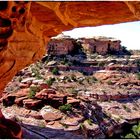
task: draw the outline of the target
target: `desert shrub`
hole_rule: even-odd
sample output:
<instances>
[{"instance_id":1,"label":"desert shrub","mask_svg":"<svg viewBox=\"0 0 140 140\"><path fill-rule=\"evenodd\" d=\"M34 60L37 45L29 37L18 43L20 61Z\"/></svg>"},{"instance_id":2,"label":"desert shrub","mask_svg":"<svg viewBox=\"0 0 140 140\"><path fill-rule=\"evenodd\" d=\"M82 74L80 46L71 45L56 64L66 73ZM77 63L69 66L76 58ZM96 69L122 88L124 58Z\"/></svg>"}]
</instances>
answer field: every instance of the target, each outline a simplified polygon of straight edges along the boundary
<instances>
[{"instance_id":1,"label":"desert shrub","mask_svg":"<svg viewBox=\"0 0 140 140\"><path fill-rule=\"evenodd\" d=\"M140 60L136 60L136 62L135 62L138 67L140 67Z\"/></svg>"},{"instance_id":2,"label":"desert shrub","mask_svg":"<svg viewBox=\"0 0 140 140\"><path fill-rule=\"evenodd\" d=\"M96 77L92 76L92 82L97 82L98 81Z\"/></svg>"},{"instance_id":3,"label":"desert shrub","mask_svg":"<svg viewBox=\"0 0 140 140\"><path fill-rule=\"evenodd\" d=\"M136 75L138 80L140 80L140 73L137 73Z\"/></svg>"},{"instance_id":4,"label":"desert shrub","mask_svg":"<svg viewBox=\"0 0 140 140\"><path fill-rule=\"evenodd\" d=\"M71 111L72 109L72 105L70 104L66 104L61 106L60 105L59 110L61 110L62 112Z\"/></svg>"},{"instance_id":5,"label":"desert shrub","mask_svg":"<svg viewBox=\"0 0 140 140\"><path fill-rule=\"evenodd\" d=\"M128 134L125 135L124 138L131 139L139 139L140 137L140 122L135 125L133 125L131 129L128 133Z\"/></svg>"},{"instance_id":6,"label":"desert shrub","mask_svg":"<svg viewBox=\"0 0 140 140\"><path fill-rule=\"evenodd\" d=\"M125 46L121 46L122 52L123 54L127 55L131 55L131 52L127 50L127 47Z\"/></svg>"},{"instance_id":7,"label":"desert shrub","mask_svg":"<svg viewBox=\"0 0 140 140\"><path fill-rule=\"evenodd\" d=\"M18 81L21 82L23 78L21 76L20 78L19 76Z\"/></svg>"},{"instance_id":8,"label":"desert shrub","mask_svg":"<svg viewBox=\"0 0 140 140\"><path fill-rule=\"evenodd\" d=\"M89 125L92 125L92 120L90 119L88 119L86 120Z\"/></svg>"},{"instance_id":9,"label":"desert shrub","mask_svg":"<svg viewBox=\"0 0 140 140\"><path fill-rule=\"evenodd\" d=\"M108 85L112 85L112 81L110 80L108 80L107 83Z\"/></svg>"},{"instance_id":10,"label":"desert shrub","mask_svg":"<svg viewBox=\"0 0 140 140\"><path fill-rule=\"evenodd\" d=\"M126 112L131 112L131 109L129 108L125 105L123 105L123 109L124 108Z\"/></svg>"},{"instance_id":11,"label":"desert shrub","mask_svg":"<svg viewBox=\"0 0 140 140\"><path fill-rule=\"evenodd\" d=\"M129 139L135 139L136 137L131 133L127 134L124 138Z\"/></svg>"},{"instance_id":12,"label":"desert shrub","mask_svg":"<svg viewBox=\"0 0 140 140\"><path fill-rule=\"evenodd\" d=\"M105 62L99 62L98 65L100 67L104 67L105 66Z\"/></svg>"},{"instance_id":13,"label":"desert shrub","mask_svg":"<svg viewBox=\"0 0 140 140\"><path fill-rule=\"evenodd\" d=\"M28 93L28 98L34 98L36 94L36 92L39 92L40 90L40 88L36 86L32 86L31 88L30 86L29 95Z\"/></svg>"},{"instance_id":14,"label":"desert shrub","mask_svg":"<svg viewBox=\"0 0 140 140\"><path fill-rule=\"evenodd\" d=\"M71 79L76 82L77 81L76 76L75 74L71 74Z\"/></svg>"},{"instance_id":15,"label":"desert shrub","mask_svg":"<svg viewBox=\"0 0 140 140\"><path fill-rule=\"evenodd\" d=\"M56 67L52 69L52 74L54 75L58 75L59 73L59 69Z\"/></svg>"},{"instance_id":16,"label":"desert shrub","mask_svg":"<svg viewBox=\"0 0 140 140\"><path fill-rule=\"evenodd\" d=\"M45 81L48 86L50 87L53 83L55 80L55 78L49 78L49 79Z\"/></svg>"},{"instance_id":17,"label":"desert shrub","mask_svg":"<svg viewBox=\"0 0 140 140\"><path fill-rule=\"evenodd\" d=\"M34 77L36 77L38 79L42 79L42 77L38 68L31 68L31 71Z\"/></svg>"},{"instance_id":18,"label":"desert shrub","mask_svg":"<svg viewBox=\"0 0 140 140\"><path fill-rule=\"evenodd\" d=\"M62 124L64 128L66 128L70 127L66 124L60 122L61 126Z\"/></svg>"},{"instance_id":19,"label":"desert shrub","mask_svg":"<svg viewBox=\"0 0 140 140\"><path fill-rule=\"evenodd\" d=\"M82 123L80 123L80 129L83 130L84 130L84 124Z\"/></svg>"},{"instance_id":20,"label":"desert shrub","mask_svg":"<svg viewBox=\"0 0 140 140\"><path fill-rule=\"evenodd\" d=\"M132 128L132 130L134 134L137 138L140 138L140 121L138 125L134 125Z\"/></svg>"},{"instance_id":21,"label":"desert shrub","mask_svg":"<svg viewBox=\"0 0 140 140\"><path fill-rule=\"evenodd\" d=\"M71 94L73 94L77 96L78 92L74 87L71 88L67 91Z\"/></svg>"},{"instance_id":22,"label":"desert shrub","mask_svg":"<svg viewBox=\"0 0 140 140\"><path fill-rule=\"evenodd\" d=\"M95 83L98 81L94 76L90 77L86 77L86 81L90 84Z\"/></svg>"},{"instance_id":23,"label":"desert shrub","mask_svg":"<svg viewBox=\"0 0 140 140\"><path fill-rule=\"evenodd\" d=\"M64 57L62 61L61 60L61 64L65 65L68 64L68 60Z\"/></svg>"}]
</instances>

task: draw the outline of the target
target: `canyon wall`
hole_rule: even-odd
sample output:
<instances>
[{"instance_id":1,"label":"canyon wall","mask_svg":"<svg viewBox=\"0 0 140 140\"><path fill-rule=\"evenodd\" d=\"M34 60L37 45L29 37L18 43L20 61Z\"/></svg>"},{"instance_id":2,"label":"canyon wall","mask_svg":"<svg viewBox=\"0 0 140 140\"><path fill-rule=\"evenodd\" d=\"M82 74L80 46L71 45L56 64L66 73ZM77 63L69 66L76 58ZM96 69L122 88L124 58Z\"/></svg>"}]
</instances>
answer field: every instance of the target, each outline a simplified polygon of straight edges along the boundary
<instances>
[{"instance_id":1,"label":"canyon wall","mask_svg":"<svg viewBox=\"0 0 140 140\"><path fill-rule=\"evenodd\" d=\"M114 53L116 52L117 53L118 51L118 54L121 50L121 41L113 38L99 37L96 37L92 38L83 38L78 41L81 42L81 45L87 53L91 54L96 53L103 55Z\"/></svg>"},{"instance_id":2,"label":"canyon wall","mask_svg":"<svg viewBox=\"0 0 140 140\"><path fill-rule=\"evenodd\" d=\"M74 49L74 44L75 40L70 38L62 38L60 39L51 39L48 44L46 48L46 53L48 53L48 54L57 56L62 55L66 55L73 51Z\"/></svg>"},{"instance_id":3,"label":"canyon wall","mask_svg":"<svg viewBox=\"0 0 140 140\"><path fill-rule=\"evenodd\" d=\"M114 54L121 52L121 41L113 38L101 37L95 37L89 38L85 37L85 38L74 39L66 36L61 36L63 37L53 38L49 41L47 46L46 47L46 53L50 55L60 56L61 55L66 55L71 54L75 52L75 53L80 49L87 54L92 54L97 53L101 55L111 54L115 53Z\"/></svg>"},{"instance_id":4,"label":"canyon wall","mask_svg":"<svg viewBox=\"0 0 140 140\"><path fill-rule=\"evenodd\" d=\"M49 41L50 37L55 36L63 31L72 29L78 27L92 26L96 26L108 24L113 24L125 22L136 21L140 20L140 2L138 1L135 2L131 1L130 2L126 1L125 2L121 1L108 1L99 2L101 1L85 2L39 2L9 1L1 1L0 4L0 93L2 92L5 86L19 70L39 59L45 54L45 44Z\"/></svg>"}]
</instances>

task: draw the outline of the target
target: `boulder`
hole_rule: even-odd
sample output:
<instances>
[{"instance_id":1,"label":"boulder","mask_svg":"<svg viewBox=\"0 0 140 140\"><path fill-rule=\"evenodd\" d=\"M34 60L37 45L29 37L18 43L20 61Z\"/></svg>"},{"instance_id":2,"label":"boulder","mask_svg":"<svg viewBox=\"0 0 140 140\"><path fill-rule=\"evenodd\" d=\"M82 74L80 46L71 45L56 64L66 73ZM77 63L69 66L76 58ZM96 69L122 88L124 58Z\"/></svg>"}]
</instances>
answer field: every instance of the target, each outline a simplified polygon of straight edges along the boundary
<instances>
[{"instance_id":1,"label":"boulder","mask_svg":"<svg viewBox=\"0 0 140 140\"><path fill-rule=\"evenodd\" d=\"M36 93L35 97L39 99L47 100L48 98L48 92L47 91L49 90L46 89L41 90L40 92Z\"/></svg>"},{"instance_id":2,"label":"boulder","mask_svg":"<svg viewBox=\"0 0 140 140\"><path fill-rule=\"evenodd\" d=\"M84 117L79 114L70 114L67 116L63 116L63 117L60 122L60 123L64 124L68 126L76 126L80 124L78 123L81 123L84 119Z\"/></svg>"},{"instance_id":3,"label":"boulder","mask_svg":"<svg viewBox=\"0 0 140 140\"><path fill-rule=\"evenodd\" d=\"M61 112L59 110L52 108L54 107L48 106L44 106L40 111L40 113L45 121L47 122L50 121L54 121L59 120L63 117Z\"/></svg>"},{"instance_id":4,"label":"boulder","mask_svg":"<svg viewBox=\"0 0 140 140\"><path fill-rule=\"evenodd\" d=\"M25 108L30 109L36 109L41 108L42 104L43 105L41 100L28 99L24 99L26 100L23 100L23 104Z\"/></svg>"},{"instance_id":5,"label":"boulder","mask_svg":"<svg viewBox=\"0 0 140 140\"><path fill-rule=\"evenodd\" d=\"M47 63L47 66L52 66L56 64L58 62L54 61L51 61ZM48 48L49 50L49 45Z\"/></svg>"},{"instance_id":6,"label":"boulder","mask_svg":"<svg viewBox=\"0 0 140 140\"><path fill-rule=\"evenodd\" d=\"M21 81L21 83L27 83L31 81L31 82L36 79L33 77L28 77L30 78L26 78Z\"/></svg>"},{"instance_id":7,"label":"boulder","mask_svg":"<svg viewBox=\"0 0 140 140\"><path fill-rule=\"evenodd\" d=\"M91 124L87 122L89 121L85 120L83 124L83 128L85 132L86 137L89 138L89 137L92 138L105 138L105 136L100 128L98 124L92 123Z\"/></svg>"},{"instance_id":8,"label":"boulder","mask_svg":"<svg viewBox=\"0 0 140 140\"><path fill-rule=\"evenodd\" d=\"M19 106L23 106L23 100L27 99L29 97L20 97L16 99L15 100L15 104L17 104Z\"/></svg>"},{"instance_id":9,"label":"boulder","mask_svg":"<svg viewBox=\"0 0 140 140\"><path fill-rule=\"evenodd\" d=\"M63 125L58 122L60 121L52 121L54 122L50 122L46 124L46 127L51 129L60 130L64 130L64 126Z\"/></svg>"},{"instance_id":10,"label":"boulder","mask_svg":"<svg viewBox=\"0 0 140 140\"><path fill-rule=\"evenodd\" d=\"M49 94L48 97L47 103L51 105L56 108L58 108L58 107L67 103L67 95L65 95L57 93L58 94Z\"/></svg>"},{"instance_id":11,"label":"boulder","mask_svg":"<svg viewBox=\"0 0 140 140\"><path fill-rule=\"evenodd\" d=\"M70 97L67 98L67 103L70 104L75 107L78 107L80 103L80 100Z\"/></svg>"}]
</instances>

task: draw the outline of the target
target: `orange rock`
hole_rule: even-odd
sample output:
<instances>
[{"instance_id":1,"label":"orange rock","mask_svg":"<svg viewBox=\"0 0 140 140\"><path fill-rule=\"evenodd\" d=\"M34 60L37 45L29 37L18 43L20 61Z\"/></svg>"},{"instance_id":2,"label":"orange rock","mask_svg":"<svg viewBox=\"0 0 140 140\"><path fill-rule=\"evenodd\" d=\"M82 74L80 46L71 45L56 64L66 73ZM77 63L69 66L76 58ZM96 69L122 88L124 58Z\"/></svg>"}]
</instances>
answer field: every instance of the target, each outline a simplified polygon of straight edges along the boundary
<instances>
[{"instance_id":1,"label":"orange rock","mask_svg":"<svg viewBox=\"0 0 140 140\"><path fill-rule=\"evenodd\" d=\"M24 107L30 109L36 108L34 109L39 108L42 106L42 101L40 100L26 99L24 100L23 101Z\"/></svg>"},{"instance_id":2,"label":"orange rock","mask_svg":"<svg viewBox=\"0 0 140 140\"><path fill-rule=\"evenodd\" d=\"M59 120L63 117L61 112L59 110L52 108L54 107L48 106L46 106L42 108L40 112L40 113L44 119L44 120L48 122L48 121L52 121Z\"/></svg>"}]
</instances>

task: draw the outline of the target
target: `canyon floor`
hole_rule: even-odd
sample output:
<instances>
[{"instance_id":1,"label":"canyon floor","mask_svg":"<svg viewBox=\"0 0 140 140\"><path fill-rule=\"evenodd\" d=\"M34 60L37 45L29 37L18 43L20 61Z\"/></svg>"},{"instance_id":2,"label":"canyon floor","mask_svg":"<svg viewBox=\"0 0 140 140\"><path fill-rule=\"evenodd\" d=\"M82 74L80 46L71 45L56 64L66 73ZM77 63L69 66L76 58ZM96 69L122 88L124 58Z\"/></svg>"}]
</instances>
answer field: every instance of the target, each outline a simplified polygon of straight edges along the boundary
<instances>
[{"instance_id":1,"label":"canyon floor","mask_svg":"<svg viewBox=\"0 0 140 140\"><path fill-rule=\"evenodd\" d=\"M0 106L5 117L18 122L22 126L23 132L23 138L69 138L73 139L90 138L124 138L125 136L124 130L129 125L138 123L140 119L140 72L139 74L140 66L140 55L115 56L111 55L103 56L95 54L93 55L89 55L85 58L78 55L74 56L68 55L64 57L54 57L46 56L40 61L27 67L19 72L15 76L5 89L3 97L0 99L1 103ZM116 136L121 133L121 136Z\"/></svg>"}]
</instances>

